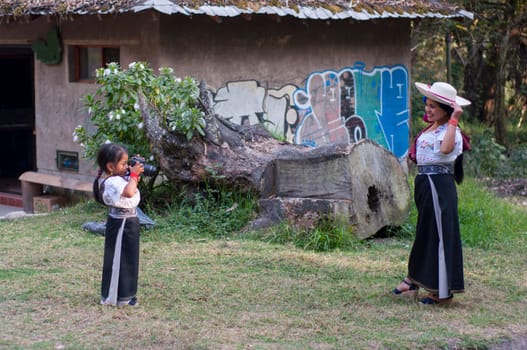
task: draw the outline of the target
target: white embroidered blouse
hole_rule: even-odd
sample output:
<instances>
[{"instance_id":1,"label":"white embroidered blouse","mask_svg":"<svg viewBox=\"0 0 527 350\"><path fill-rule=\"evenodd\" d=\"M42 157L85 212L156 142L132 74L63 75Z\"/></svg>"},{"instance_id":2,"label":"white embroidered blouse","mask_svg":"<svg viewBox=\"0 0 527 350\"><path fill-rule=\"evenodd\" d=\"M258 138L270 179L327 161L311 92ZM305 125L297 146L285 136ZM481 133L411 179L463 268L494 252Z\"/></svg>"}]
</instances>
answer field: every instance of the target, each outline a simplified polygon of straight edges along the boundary
<instances>
[{"instance_id":1,"label":"white embroidered blouse","mask_svg":"<svg viewBox=\"0 0 527 350\"><path fill-rule=\"evenodd\" d=\"M443 154L440 150L440 145L444 138L446 133L448 124L443 124L433 131L428 132L426 131L421 134L417 140L416 145L416 159L418 165L424 165L442 163L453 163L458 156L462 153L463 142L460 129L456 127L455 142L454 150L448 154Z\"/></svg>"},{"instance_id":2,"label":"white embroidered blouse","mask_svg":"<svg viewBox=\"0 0 527 350\"><path fill-rule=\"evenodd\" d=\"M122 195L124 189L128 183L126 179L120 176L110 176L105 180L104 185L104 191L102 194L102 198L105 204L109 206L120 208L124 208L129 209L137 207L140 201L140 194L138 190L133 197L128 198L123 196Z\"/></svg>"}]
</instances>

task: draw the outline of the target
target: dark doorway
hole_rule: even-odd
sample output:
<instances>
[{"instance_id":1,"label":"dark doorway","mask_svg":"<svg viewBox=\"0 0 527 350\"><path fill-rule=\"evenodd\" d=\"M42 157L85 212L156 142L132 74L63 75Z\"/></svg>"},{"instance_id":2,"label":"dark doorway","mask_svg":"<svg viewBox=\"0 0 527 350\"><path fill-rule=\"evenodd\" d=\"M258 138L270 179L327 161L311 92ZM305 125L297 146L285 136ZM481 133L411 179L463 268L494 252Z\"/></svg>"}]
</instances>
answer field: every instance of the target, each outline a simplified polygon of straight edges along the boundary
<instances>
[{"instance_id":1,"label":"dark doorway","mask_svg":"<svg viewBox=\"0 0 527 350\"><path fill-rule=\"evenodd\" d=\"M34 126L35 126L34 107L34 61L32 49L26 46L0 46L0 158L1 162L0 169L0 192L21 194L21 186L18 178L24 171L35 170L36 166Z\"/></svg>"}]
</instances>

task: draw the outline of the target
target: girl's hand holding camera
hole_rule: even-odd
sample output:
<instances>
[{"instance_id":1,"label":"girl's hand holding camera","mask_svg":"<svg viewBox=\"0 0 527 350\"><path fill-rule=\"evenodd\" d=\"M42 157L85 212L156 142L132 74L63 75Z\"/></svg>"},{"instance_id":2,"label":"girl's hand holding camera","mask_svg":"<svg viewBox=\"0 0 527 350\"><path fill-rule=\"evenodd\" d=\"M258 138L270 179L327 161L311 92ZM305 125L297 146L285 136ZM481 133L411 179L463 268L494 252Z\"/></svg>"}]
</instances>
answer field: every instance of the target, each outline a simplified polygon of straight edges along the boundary
<instances>
[{"instance_id":1,"label":"girl's hand holding camera","mask_svg":"<svg viewBox=\"0 0 527 350\"><path fill-rule=\"evenodd\" d=\"M129 166L130 174L131 177L133 177L132 173L133 174L141 175L144 171L144 166L142 163L138 162L136 162L133 166Z\"/></svg>"},{"instance_id":2,"label":"girl's hand holding camera","mask_svg":"<svg viewBox=\"0 0 527 350\"><path fill-rule=\"evenodd\" d=\"M123 196L128 197L132 197L137 191L137 187L140 180L140 176L144 171L144 167L143 163L139 162L134 162L134 164L132 165L128 165L129 175L130 180L129 181L128 185L124 188L123 195Z\"/></svg>"},{"instance_id":3,"label":"girl's hand holding camera","mask_svg":"<svg viewBox=\"0 0 527 350\"><path fill-rule=\"evenodd\" d=\"M144 163L140 161L135 160L137 159L141 159L139 155L135 155L132 159L129 166L129 173L130 178L136 180L138 183L140 179L140 175L144 173Z\"/></svg>"}]
</instances>

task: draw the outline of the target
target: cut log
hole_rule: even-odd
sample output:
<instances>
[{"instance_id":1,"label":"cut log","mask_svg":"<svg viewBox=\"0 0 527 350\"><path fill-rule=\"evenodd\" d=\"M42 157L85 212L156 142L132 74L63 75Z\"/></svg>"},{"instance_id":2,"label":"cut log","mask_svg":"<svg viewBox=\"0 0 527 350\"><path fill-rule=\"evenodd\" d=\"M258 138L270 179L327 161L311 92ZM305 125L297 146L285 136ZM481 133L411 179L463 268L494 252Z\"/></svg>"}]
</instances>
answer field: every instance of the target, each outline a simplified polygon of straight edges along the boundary
<instances>
[{"instance_id":1,"label":"cut log","mask_svg":"<svg viewBox=\"0 0 527 350\"><path fill-rule=\"evenodd\" d=\"M301 155L276 158L269 166L272 174L261 192L263 196L260 200L261 218L252 225L257 228L259 224L269 224L285 220L301 227L310 227L322 219L332 219L349 226L358 238L367 238L386 226L400 226L406 219L409 211L410 195L406 174L396 158L382 147L370 140L363 140L356 144L316 149Z\"/></svg>"},{"instance_id":2,"label":"cut log","mask_svg":"<svg viewBox=\"0 0 527 350\"><path fill-rule=\"evenodd\" d=\"M213 114L207 104L209 100L206 90L202 87L203 110L206 114L205 138L195 137L189 141L181 134L169 132L161 125L160 118L148 108L141 97L140 102L146 133L152 147L152 151L164 175L173 183L197 185L205 182L257 193L259 197L259 216L249 227L253 229L266 227L286 220L295 225L310 228L322 220L336 220L350 227L359 238L367 238L386 226L397 226L403 223L409 211L410 193L405 172L396 157L373 141L363 140L355 144L331 145L313 148L281 142L273 138L261 126L245 127L232 124Z\"/></svg>"}]
</instances>

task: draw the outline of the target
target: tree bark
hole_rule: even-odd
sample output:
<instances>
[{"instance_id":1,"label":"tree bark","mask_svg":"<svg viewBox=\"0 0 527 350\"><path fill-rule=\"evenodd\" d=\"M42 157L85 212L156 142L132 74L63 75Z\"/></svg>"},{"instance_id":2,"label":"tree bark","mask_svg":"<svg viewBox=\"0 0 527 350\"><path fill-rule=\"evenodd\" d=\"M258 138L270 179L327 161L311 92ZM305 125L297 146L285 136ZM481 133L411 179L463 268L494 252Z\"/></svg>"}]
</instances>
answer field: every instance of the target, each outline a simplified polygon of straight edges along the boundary
<instances>
[{"instance_id":1,"label":"tree bark","mask_svg":"<svg viewBox=\"0 0 527 350\"><path fill-rule=\"evenodd\" d=\"M250 229L264 228L284 220L304 228L312 228L322 220L336 220L349 227L360 239L371 236L384 227L401 225L406 219L409 209L410 195L405 172L395 156L374 142L367 139L355 144L332 145L312 148L281 142L273 138L260 126L247 127L231 124L211 112L206 89L201 86L201 99L206 116L205 136L187 140L185 136L167 131L162 125L159 117L146 106L142 98L140 102L146 133L163 174L173 183L198 185L206 182L210 185L220 185L257 193L259 197L259 217L250 224Z\"/></svg>"}]
</instances>

